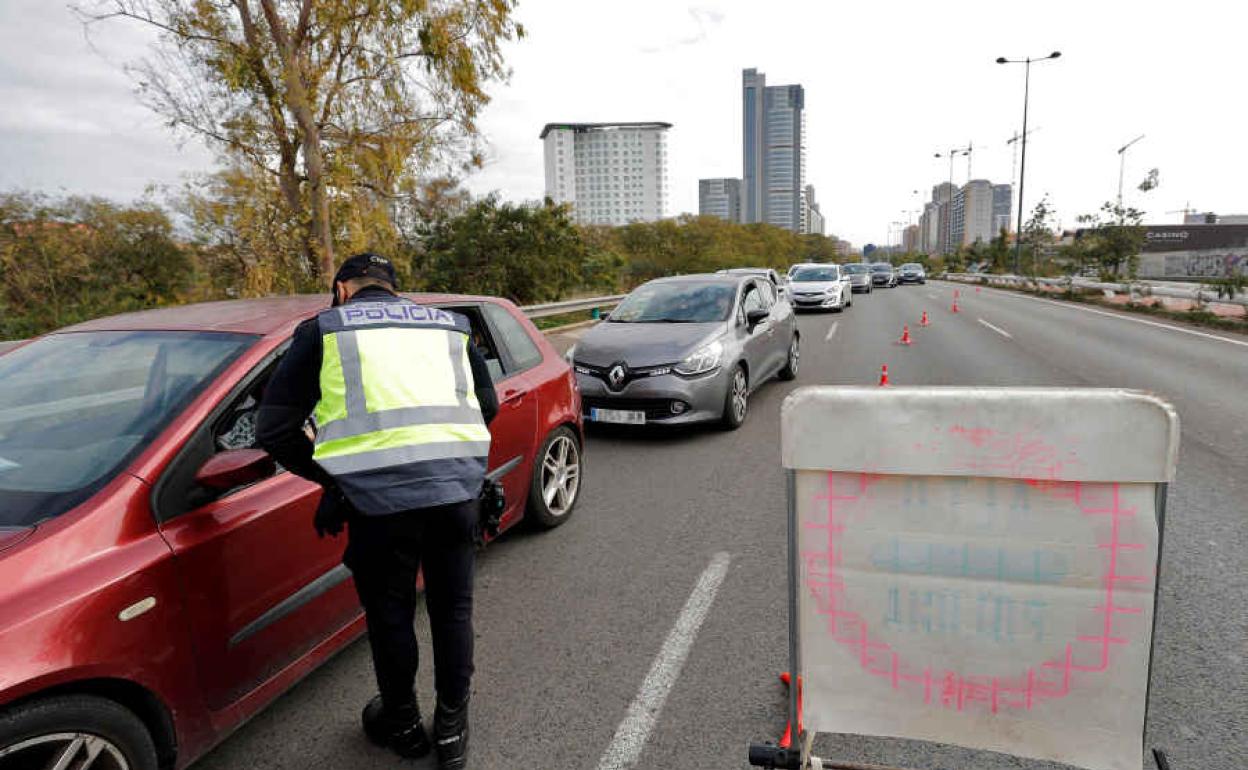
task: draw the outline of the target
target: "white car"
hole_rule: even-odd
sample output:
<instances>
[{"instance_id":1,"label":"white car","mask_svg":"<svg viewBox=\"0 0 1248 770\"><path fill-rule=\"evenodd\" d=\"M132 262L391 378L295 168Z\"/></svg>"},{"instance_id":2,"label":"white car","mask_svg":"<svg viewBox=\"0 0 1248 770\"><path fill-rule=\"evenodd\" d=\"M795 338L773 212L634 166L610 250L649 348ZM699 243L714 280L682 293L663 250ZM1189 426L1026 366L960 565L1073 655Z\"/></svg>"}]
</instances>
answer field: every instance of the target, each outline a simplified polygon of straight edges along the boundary
<instances>
[{"instance_id":1,"label":"white car","mask_svg":"<svg viewBox=\"0 0 1248 770\"><path fill-rule=\"evenodd\" d=\"M818 264L803 267L795 271L791 277L790 301L795 309L831 309L840 311L852 305L853 299L852 285L849 275L837 264Z\"/></svg>"}]
</instances>

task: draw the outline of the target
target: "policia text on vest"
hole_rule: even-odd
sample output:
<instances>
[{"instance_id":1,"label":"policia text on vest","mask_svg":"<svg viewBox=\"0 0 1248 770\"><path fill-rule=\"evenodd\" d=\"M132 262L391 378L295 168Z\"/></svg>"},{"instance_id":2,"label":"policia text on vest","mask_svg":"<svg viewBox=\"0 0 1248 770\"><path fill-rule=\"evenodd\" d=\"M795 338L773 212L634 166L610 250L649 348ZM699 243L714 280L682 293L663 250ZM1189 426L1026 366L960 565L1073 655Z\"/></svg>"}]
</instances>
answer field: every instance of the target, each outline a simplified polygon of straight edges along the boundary
<instances>
[{"instance_id":1,"label":"policia text on vest","mask_svg":"<svg viewBox=\"0 0 1248 770\"><path fill-rule=\"evenodd\" d=\"M368 624L369 639L380 694L364 708L364 730L370 739L410 758L428 753L436 742L440 768L455 770L466 766L468 700L473 669L472 590L474 566L473 535L490 444L488 425L499 408L485 360L471 343L469 322L458 314L409 302L385 286L365 286L350 294L350 282L335 281L344 304L326 310L297 328L289 349L266 387L257 432L261 444L284 467L325 487L316 527L324 529L328 511L342 510L349 530L344 563L351 569ZM436 701L432 742L424 730L414 689L418 655L414 627L416 573L422 566L434 646ZM314 441L301 428L311 414L316 426Z\"/></svg>"}]
</instances>

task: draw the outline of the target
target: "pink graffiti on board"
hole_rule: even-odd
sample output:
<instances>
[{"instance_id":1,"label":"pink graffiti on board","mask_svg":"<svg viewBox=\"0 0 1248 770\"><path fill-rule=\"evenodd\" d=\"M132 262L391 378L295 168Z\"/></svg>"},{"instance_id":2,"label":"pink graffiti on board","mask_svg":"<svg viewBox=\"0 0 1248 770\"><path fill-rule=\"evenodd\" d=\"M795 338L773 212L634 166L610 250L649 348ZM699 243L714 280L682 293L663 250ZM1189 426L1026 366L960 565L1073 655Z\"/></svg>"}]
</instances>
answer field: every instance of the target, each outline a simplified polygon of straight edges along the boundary
<instances>
[{"instance_id":1,"label":"pink graffiti on board","mask_svg":"<svg viewBox=\"0 0 1248 770\"><path fill-rule=\"evenodd\" d=\"M1074 447L1061 450L1039 437L1038 433L1027 431L1005 434L983 427L971 427L955 424L946 431L951 436L974 447L961 461L968 475L1004 475L1019 479L1059 479L1064 471L1080 463Z\"/></svg>"},{"instance_id":2,"label":"pink graffiti on board","mask_svg":"<svg viewBox=\"0 0 1248 770\"><path fill-rule=\"evenodd\" d=\"M853 525L850 514L866 498L875 477L868 474L840 474L828 472L824 492L815 497L824 513L820 520L803 522L808 530L822 530L826 535L822 550L803 551L804 585L816 601L819 613L827 618L826 630L835 642L849 649L862 670L885 680L894 690L912 693L927 703L962 712L975 703L995 713L1005 709L1030 710L1042 701L1064 698L1070 693L1075 676L1104 672L1111 666L1115 650L1128 643L1114 626L1117 616L1142 614L1142 608L1119 604L1119 585L1148 581L1146 576L1120 573L1123 552L1145 548L1144 544L1121 541L1121 521L1136 515L1135 509L1121 505L1119 484L1087 486L1079 482L1027 481L1042 492L1070 502L1088 517L1109 517L1108 540L1097 545L1104 555L1101 602L1092 609L1100 618L1098 634L1081 635L1065 645L1061 656L1025 667L1014 677L988 676L969 671L934 670L929 666L919 668L908 664L888 643L879 640L872 632L871 624L850 606L841 569L843 541L847 529ZM1107 489L1107 500L1096 499Z\"/></svg>"}]
</instances>

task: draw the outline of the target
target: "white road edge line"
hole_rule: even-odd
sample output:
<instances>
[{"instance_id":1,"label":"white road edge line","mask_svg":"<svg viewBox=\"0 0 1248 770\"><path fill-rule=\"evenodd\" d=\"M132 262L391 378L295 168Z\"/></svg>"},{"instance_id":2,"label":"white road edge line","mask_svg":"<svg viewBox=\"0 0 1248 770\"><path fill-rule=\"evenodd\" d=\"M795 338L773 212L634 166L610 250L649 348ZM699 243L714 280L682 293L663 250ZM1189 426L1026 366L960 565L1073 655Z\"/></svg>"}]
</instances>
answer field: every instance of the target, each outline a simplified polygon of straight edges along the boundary
<instances>
[{"instance_id":1,"label":"white road edge line","mask_svg":"<svg viewBox=\"0 0 1248 770\"><path fill-rule=\"evenodd\" d=\"M979 323L991 329L1001 335L1009 339L1012 339L1012 335L1006 331L981 318L977 318Z\"/></svg>"},{"instance_id":2,"label":"white road edge line","mask_svg":"<svg viewBox=\"0 0 1248 770\"><path fill-rule=\"evenodd\" d=\"M1241 346L1248 347L1248 341L1240 340L1149 320L1095 309L1072 303L1063 302L1020 294L1018 296L1062 307L1067 307L1095 314L1156 327ZM1007 294L1014 294L1011 292L1003 292Z\"/></svg>"},{"instance_id":3,"label":"white road edge line","mask_svg":"<svg viewBox=\"0 0 1248 770\"><path fill-rule=\"evenodd\" d=\"M830 328L825 337L825 341L831 341L835 334L837 330L839 325L839 321L834 321Z\"/></svg>"},{"instance_id":4,"label":"white road edge line","mask_svg":"<svg viewBox=\"0 0 1248 770\"><path fill-rule=\"evenodd\" d=\"M1059 307L1079 310L1094 314L1169 330L1241 346L1248 347L1248 341L1230 338L1186 328L1135 317L1121 313L1117 313L1099 310L1070 302L1063 302L1010 291L1001 290L989 287L990 292L999 296L1013 297L1031 300L1049 304Z\"/></svg>"},{"instance_id":5,"label":"white road edge line","mask_svg":"<svg viewBox=\"0 0 1248 770\"><path fill-rule=\"evenodd\" d=\"M700 628L707 616L719 589L727 573L731 557L726 551L715 554L701 575L677 620L663 644L628 711L598 764L598 770L627 770L636 764L656 723L668 695L675 684Z\"/></svg>"}]
</instances>

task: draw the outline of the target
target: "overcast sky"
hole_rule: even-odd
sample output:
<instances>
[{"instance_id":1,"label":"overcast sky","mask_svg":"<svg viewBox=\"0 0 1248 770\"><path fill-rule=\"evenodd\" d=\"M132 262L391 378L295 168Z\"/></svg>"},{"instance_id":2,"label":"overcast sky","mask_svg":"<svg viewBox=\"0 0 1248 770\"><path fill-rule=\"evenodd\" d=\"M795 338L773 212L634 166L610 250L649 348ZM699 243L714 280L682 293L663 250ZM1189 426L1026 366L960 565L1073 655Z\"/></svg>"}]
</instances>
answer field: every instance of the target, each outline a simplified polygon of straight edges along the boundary
<instances>
[{"instance_id":1,"label":"overcast sky","mask_svg":"<svg viewBox=\"0 0 1248 770\"><path fill-rule=\"evenodd\" d=\"M517 14L531 34L506 50L515 75L497 87L482 123L491 148L486 168L467 181L473 192L499 191L507 199L538 199L543 193L541 128L546 122L662 120L675 124L669 135L673 214L697 209L697 178L741 175L741 69L753 66L766 73L769 86L799 82L806 90L809 182L814 184L829 230L859 245L888 238L890 223L908 218L950 170L933 152L973 142L973 177L1009 182L1014 158L1006 141L1021 124L1023 67L995 65L996 57L1042 56L1059 49L1063 58L1033 66L1025 209L1047 192L1064 226L1117 194L1119 146L1141 134L1147 135L1127 153L1127 202L1149 211L1150 222L1180 222L1183 207L1248 214L1248 110L1245 51L1248 14L1232 1L1135 2L844 2L768 0L684 3L671 0L522 0ZM176 184L182 174L211 169L212 155L194 141L179 140L138 104L120 64L144 54L146 34L120 23L98 29L89 46L75 17L56 0L0 0L0 189L25 188L134 198L150 184ZM1160 167L1161 187L1145 196L1134 187L1151 167ZM953 170L956 184L967 180L967 163L961 158Z\"/></svg>"}]
</instances>

